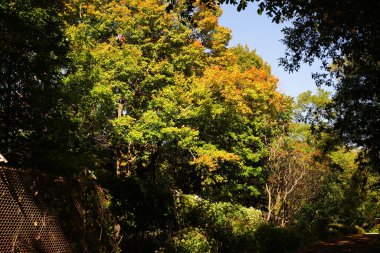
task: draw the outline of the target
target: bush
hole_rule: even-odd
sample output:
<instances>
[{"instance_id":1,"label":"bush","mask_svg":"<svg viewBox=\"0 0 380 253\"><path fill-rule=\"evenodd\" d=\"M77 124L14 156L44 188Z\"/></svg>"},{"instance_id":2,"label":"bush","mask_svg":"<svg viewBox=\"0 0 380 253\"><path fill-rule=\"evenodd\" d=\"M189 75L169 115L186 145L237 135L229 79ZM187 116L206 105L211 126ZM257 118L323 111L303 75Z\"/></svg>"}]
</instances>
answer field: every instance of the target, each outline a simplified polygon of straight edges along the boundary
<instances>
[{"instance_id":1,"label":"bush","mask_svg":"<svg viewBox=\"0 0 380 253\"><path fill-rule=\"evenodd\" d=\"M371 233L380 233L380 224L376 224L376 225L372 227L369 231Z\"/></svg>"},{"instance_id":2,"label":"bush","mask_svg":"<svg viewBox=\"0 0 380 253\"><path fill-rule=\"evenodd\" d=\"M328 236L335 236L351 234L364 234L365 232L366 231L362 228L358 226L349 226L341 224L335 223L331 224L330 224L327 226Z\"/></svg>"},{"instance_id":3,"label":"bush","mask_svg":"<svg viewBox=\"0 0 380 253\"><path fill-rule=\"evenodd\" d=\"M209 238L213 238L217 244L218 252L254 252L256 247L255 240L255 231L263 221L261 215L261 211L253 208L249 208L239 205L226 202L212 202L205 200L193 195L179 195L176 202L176 206L178 222L183 227L198 227L203 229Z\"/></svg>"},{"instance_id":4,"label":"bush","mask_svg":"<svg viewBox=\"0 0 380 253\"><path fill-rule=\"evenodd\" d=\"M213 245L208 240L203 230L196 228L190 227L184 229L179 232L176 236L172 237L167 250L168 252L185 253L207 253L212 252Z\"/></svg>"},{"instance_id":5,"label":"bush","mask_svg":"<svg viewBox=\"0 0 380 253\"><path fill-rule=\"evenodd\" d=\"M207 217L205 217L204 223L208 222L207 226L209 231L217 240L222 242L221 250L225 252L251 252L255 250L255 231L262 222L261 213L260 211L252 208L248 208L224 202L217 202L209 205L207 212Z\"/></svg>"},{"instance_id":6,"label":"bush","mask_svg":"<svg viewBox=\"0 0 380 253\"><path fill-rule=\"evenodd\" d=\"M301 245L301 239L300 235L293 230L289 228L278 228L273 225L269 224L263 224L256 230L256 235L257 253L282 253L295 252Z\"/></svg>"}]
</instances>

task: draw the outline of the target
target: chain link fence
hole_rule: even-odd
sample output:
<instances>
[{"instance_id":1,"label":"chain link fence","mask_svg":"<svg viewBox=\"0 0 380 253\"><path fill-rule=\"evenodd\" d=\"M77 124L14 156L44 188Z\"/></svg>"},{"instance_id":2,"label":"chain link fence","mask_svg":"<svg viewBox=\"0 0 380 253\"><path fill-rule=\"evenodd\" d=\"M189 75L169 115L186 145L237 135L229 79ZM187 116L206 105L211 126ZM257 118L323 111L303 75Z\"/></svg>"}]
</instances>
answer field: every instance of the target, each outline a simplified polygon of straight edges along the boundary
<instances>
[{"instance_id":1,"label":"chain link fence","mask_svg":"<svg viewBox=\"0 0 380 253\"><path fill-rule=\"evenodd\" d=\"M114 224L107 210L108 201L106 191L93 182L83 180L54 177L36 172L0 167L0 253L17 252L37 253L44 252L112 252L117 251L112 233Z\"/></svg>"}]
</instances>

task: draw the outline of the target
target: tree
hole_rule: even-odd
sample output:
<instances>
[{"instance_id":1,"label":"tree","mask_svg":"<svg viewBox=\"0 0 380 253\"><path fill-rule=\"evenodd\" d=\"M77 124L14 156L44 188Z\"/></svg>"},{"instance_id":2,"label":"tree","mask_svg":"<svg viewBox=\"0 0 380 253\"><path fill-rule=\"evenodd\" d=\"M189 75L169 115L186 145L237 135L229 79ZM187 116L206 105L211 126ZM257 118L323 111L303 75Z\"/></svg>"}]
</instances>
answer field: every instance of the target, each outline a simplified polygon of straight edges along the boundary
<instances>
[{"instance_id":1,"label":"tree","mask_svg":"<svg viewBox=\"0 0 380 253\"><path fill-rule=\"evenodd\" d=\"M322 172L317 180L318 186L312 194L305 194L312 198L304 202L302 207L294 217L293 221L302 231L312 231L318 234L327 232L327 228L332 224L341 224L351 229L355 225L367 228L371 227L375 219L373 215L377 212L378 201L373 198L377 191L374 182L378 176L370 173L370 168L363 163L359 164L358 160L361 150L353 145L348 145L342 141L333 129L332 123L335 119L333 114L325 113L330 109L331 103L331 99L328 92L319 89L315 95L308 91L299 95L294 105L294 119L297 121L296 128L291 131L291 136L297 140L312 146L320 155L312 158ZM303 133L300 135L295 133Z\"/></svg>"},{"instance_id":2,"label":"tree","mask_svg":"<svg viewBox=\"0 0 380 253\"><path fill-rule=\"evenodd\" d=\"M192 179L196 183L199 179L203 190L208 196L227 201L240 201L245 204L250 205L255 197L259 195L258 186L262 171L262 166L266 151L266 144L280 132L281 126L286 125L289 119L290 99L275 91L277 79L267 73L266 69L252 68L241 73L236 65L234 70L224 70L217 67L206 69L204 76L185 88L180 86L177 88L184 91L182 100L186 104L180 104L176 106L183 109L178 116L180 125L187 124L191 129L196 130L196 141L192 143L187 143L188 147L182 147L186 154L186 149L190 150L189 156L180 167L190 169L185 163L191 162L198 176Z\"/></svg>"},{"instance_id":3,"label":"tree","mask_svg":"<svg viewBox=\"0 0 380 253\"><path fill-rule=\"evenodd\" d=\"M375 15L380 8L379 2L373 1L367 1L363 3L354 2L326 1L312 1L302 4L295 1L266 1L263 5L269 15L273 15L276 21L291 20L292 26L284 29L285 37L283 41L289 50L281 61L285 68L290 71L297 70L301 61L312 63L314 58L320 58L325 69L329 70L333 77L337 79L335 84L336 92L334 96L334 109L337 116L335 127L340 130L341 136L348 142L353 142L364 147L366 155L372 161L372 165L376 164L380 157L379 115L379 80L377 76L379 68L380 51L376 45L379 41L380 24Z\"/></svg>"},{"instance_id":4,"label":"tree","mask_svg":"<svg viewBox=\"0 0 380 253\"><path fill-rule=\"evenodd\" d=\"M295 129L292 136L279 136L270 146L268 161L266 164L266 169L267 177L265 185L265 189L268 197L267 207L268 211L267 217L267 221L273 220L280 225L284 226L289 223L294 222L295 216L305 204L309 203L318 193L320 189L321 177L324 166L318 162L318 158L321 154L318 148L309 144L297 136Z\"/></svg>"},{"instance_id":5,"label":"tree","mask_svg":"<svg viewBox=\"0 0 380 253\"><path fill-rule=\"evenodd\" d=\"M380 23L377 17L380 6L378 1L371 0L362 2L354 1L334 1L314 0L310 1L288 0L261 0L258 5L258 14L265 13L276 23L287 21L291 22L291 25L283 29L284 35L283 43L287 46L287 51L284 57L280 59L280 63L289 71L298 71L301 62L311 64L316 57L322 60L322 68L329 71L335 83L331 80L326 80L327 74L318 74L314 75L319 84L333 84L336 90L334 97L334 107L337 117L335 128L340 131L340 136L348 142L352 142L363 147L363 155L370 159L366 161L376 168L380 159L379 86L378 74L379 70L380 51L378 47L380 35ZM254 2L254 0L225 0L219 1L205 0L200 2L207 3L210 9L217 3L238 4L237 9L240 10L246 8L248 2ZM189 18L191 18L191 12L194 1L187 1Z\"/></svg>"},{"instance_id":6,"label":"tree","mask_svg":"<svg viewBox=\"0 0 380 253\"><path fill-rule=\"evenodd\" d=\"M217 25L218 10L210 11L201 6L196 18L198 23L196 28L190 24L182 22L177 10L172 13L164 13L165 6L159 1L129 1L125 2L111 1L84 4L80 1L74 1L68 4L66 13L72 17L67 30L67 36L71 44L71 50L69 54L72 64L68 69L68 74L64 81L67 93L71 99L71 119L79 125L78 136L81 136L83 145L103 159L105 167L109 167L115 157L119 157L123 170L144 172L155 166L157 155L161 152L164 136L159 131L169 122L163 122L152 100L164 88L184 79L202 75L203 70L210 60L218 58L222 53L224 45L230 36L228 30ZM118 106L122 106L123 117L116 119Z\"/></svg>"},{"instance_id":7,"label":"tree","mask_svg":"<svg viewBox=\"0 0 380 253\"><path fill-rule=\"evenodd\" d=\"M7 159L11 166L38 166L43 167L52 165L53 161L60 157L67 142L67 135L65 131L69 128L66 121L62 102L64 98L61 89L61 69L65 64L65 54L67 49L62 30L63 22L59 15L64 5L59 1L1 1L0 6L0 32L2 36L0 43L0 151Z\"/></svg>"},{"instance_id":8,"label":"tree","mask_svg":"<svg viewBox=\"0 0 380 253\"><path fill-rule=\"evenodd\" d=\"M332 123L329 122L328 107L332 102L330 97L331 93L324 90L318 87L317 94L313 95L311 91L307 91L302 93L298 95L297 100L294 107L294 113L293 111L295 121L298 122L312 125L316 125L320 126L323 124Z\"/></svg>"}]
</instances>

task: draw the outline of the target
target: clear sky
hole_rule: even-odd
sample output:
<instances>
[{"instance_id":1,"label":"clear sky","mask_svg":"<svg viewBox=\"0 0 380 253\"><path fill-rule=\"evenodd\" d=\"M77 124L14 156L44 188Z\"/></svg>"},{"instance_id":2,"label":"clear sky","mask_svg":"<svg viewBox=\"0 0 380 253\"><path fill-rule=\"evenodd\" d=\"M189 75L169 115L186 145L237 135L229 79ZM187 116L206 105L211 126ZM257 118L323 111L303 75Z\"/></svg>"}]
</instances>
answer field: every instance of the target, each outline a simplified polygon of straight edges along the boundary
<instances>
[{"instance_id":1,"label":"clear sky","mask_svg":"<svg viewBox=\"0 0 380 253\"><path fill-rule=\"evenodd\" d=\"M237 13L236 6L230 5L222 5L223 13L219 20L219 24L232 30L233 37L229 45L229 46L238 45L236 44L248 45L251 50L255 49L258 55L271 65L273 75L279 78L279 90L291 96L296 96L302 92L309 90L315 91L317 88L314 81L311 77L311 73L320 71L319 64L315 64L311 67L304 63L298 72L290 73L284 71L283 67L278 66L278 57L279 58L285 55L285 47L280 41L283 37L281 30L285 25L272 23L270 18L265 15L260 16L257 14L255 6L252 3L243 11Z\"/></svg>"}]
</instances>

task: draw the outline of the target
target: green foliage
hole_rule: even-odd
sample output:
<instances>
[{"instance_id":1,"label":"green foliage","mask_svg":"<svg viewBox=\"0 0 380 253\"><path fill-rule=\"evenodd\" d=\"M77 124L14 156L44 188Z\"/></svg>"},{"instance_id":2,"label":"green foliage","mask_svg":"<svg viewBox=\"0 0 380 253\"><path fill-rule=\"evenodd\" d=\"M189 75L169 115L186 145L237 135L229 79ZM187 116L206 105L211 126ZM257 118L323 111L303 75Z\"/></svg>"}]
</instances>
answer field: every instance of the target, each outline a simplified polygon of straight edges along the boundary
<instances>
[{"instance_id":1,"label":"green foliage","mask_svg":"<svg viewBox=\"0 0 380 253\"><path fill-rule=\"evenodd\" d=\"M363 234L365 233L364 229L358 226L349 226L341 224L333 223L331 224L329 224L326 226L326 230L327 236L340 236L350 234Z\"/></svg>"},{"instance_id":2,"label":"green foliage","mask_svg":"<svg viewBox=\"0 0 380 253\"><path fill-rule=\"evenodd\" d=\"M74 17L79 14L81 22L70 22L65 32L71 44L69 74L64 78L65 90L70 96L70 119L78 125L77 134L82 145L100 161L96 165L88 164L92 169L113 171L116 158L123 175L136 175L140 177L154 170L167 171L169 176L175 179L178 188L204 196L212 197L216 200L231 201L247 204L259 195L257 183L260 179L265 151L265 143L278 132L281 124L286 124L290 118L290 99L276 91L277 79L271 76L269 68L259 56L247 49L227 50L226 46L230 37L230 31L218 25L219 8L211 10L197 2L198 9L193 13L196 24L187 23L179 16L183 6L180 2L170 14L164 11L165 6L159 0L122 2L110 1L101 5L94 4L82 5L77 0L69 4L68 11ZM124 115L116 117L117 107L122 107ZM231 60L241 58L245 61ZM134 15L123 15L128 12Z\"/></svg>"},{"instance_id":3,"label":"green foliage","mask_svg":"<svg viewBox=\"0 0 380 253\"><path fill-rule=\"evenodd\" d=\"M269 74L271 69L270 66L266 63L265 63L261 57L257 55L255 50L250 50L247 45L243 46L239 44L237 46L231 47L229 49L237 58L239 67L241 71L245 71L250 69L254 67L258 69L264 68L268 70Z\"/></svg>"},{"instance_id":4,"label":"green foliage","mask_svg":"<svg viewBox=\"0 0 380 253\"><path fill-rule=\"evenodd\" d=\"M376 45L379 41L379 24L376 14L380 6L378 2L369 1L363 4L358 2L322 1L309 1L301 4L297 1L282 1L262 1L261 6L274 21L292 21L291 25L283 30L285 36L283 41L289 50L281 60L281 64L289 71L298 70L302 61L311 64L317 57L321 60L324 69L330 72L331 77L337 81L326 80L327 74L318 74L314 75L320 84L325 83L333 84L336 90L333 100L333 109L337 117L335 128L340 130L341 136L347 142L352 142L366 149L365 156L370 159L364 163L371 163L373 168L377 168L380 157L379 114L379 97L377 92L379 88L379 80L378 75L380 54Z\"/></svg>"},{"instance_id":5,"label":"green foliage","mask_svg":"<svg viewBox=\"0 0 380 253\"><path fill-rule=\"evenodd\" d=\"M345 230L354 232L353 227L358 226L368 230L375 225L375 220L378 215L379 207L378 194L378 190L374 186L379 176L371 174L367 169L360 168L355 161L358 155L358 151L352 150L337 149L336 151L329 152L328 156L330 160L330 171L325 174L321 184L321 190L310 204L304 205L298 215L296 223L300 230L311 231L316 235L323 236L333 234L344 233ZM342 229L331 225L332 224L341 224Z\"/></svg>"},{"instance_id":6,"label":"green foliage","mask_svg":"<svg viewBox=\"0 0 380 253\"><path fill-rule=\"evenodd\" d=\"M329 116L327 113L327 108L331 101L330 92L325 91L318 87L317 93L313 95L311 91L307 91L298 95L294 110L294 117L296 121L301 122L308 124L320 126L328 123Z\"/></svg>"},{"instance_id":7,"label":"green foliage","mask_svg":"<svg viewBox=\"0 0 380 253\"><path fill-rule=\"evenodd\" d=\"M234 252L238 251L245 252L252 252L255 248L255 232L257 228L263 221L261 217L261 211L253 208L247 208L239 205L235 205L227 202L212 202L202 199L195 195L190 195L178 194L176 201L176 215L180 227L198 227L204 230L207 236L216 242L218 246L218 251L223 252Z\"/></svg>"},{"instance_id":8,"label":"green foliage","mask_svg":"<svg viewBox=\"0 0 380 253\"><path fill-rule=\"evenodd\" d=\"M268 223L264 223L261 212L257 209L244 207L225 202L212 202L202 199L195 195L188 195L177 193L176 198L176 215L179 225L182 229L179 234L190 231L194 234L192 241L186 237L175 236L172 240L179 242L179 238L184 238L183 245L190 249L198 242L198 245L208 245L212 252L258 252L262 253L271 252L294 252L307 241L301 234L301 231L297 231L291 228L280 228Z\"/></svg>"},{"instance_id":9,"label":"green foliage","mask_svg":"<svg viewBox=\"0 0 380 253\"><path fill-rule=\"evenodd\" d=\"M379 117L379 79L378 75L380 54L378 48L380 27L377 17L377 13L380 7L379 2L374 1L360 2L323 1L315 0L302 2L295 0L258 0L258 14L266 13L275 23L290 22L288 26L283 29L284 37L283 42L288 49L280 62L288 71L298 71L302 62L312 64L317 58L323 62L321 68L330 73L315 73L313 76L319 84L333 85L336 90L332 106L337 117L335 127L340 130L340 136L347 142L352 142L365 148L366 163L370 163L373 168L379 169L380 152ZM236 5L238 11L246 8L248 2L254 2L254 0L222 0L216 2L220 4L224 3ZM188 8L185 16L191 19L195 0L187 1ZM215 5L214 0L200 0L212 9ZM171 5L175 1L167 0ZM327 78L329 74L331 78Z\"/></svg>"},{"instance_id":10,"label":"green foliage","mask_svg":"<svg viewBox=\"0 0 380 253\"><path fill-rule=\"evenodd\" d=\"M197 253L208 253L212 252L213 245L209 243L203 231L201 229L189 227L182 230L175 236L171 238L170 248L165 251L167 252L190 253L194 252Z\"/></svg>"},{"instance_id":11,"label":"green foliage","mask_svg":"<svg viewBox=\"0 0 380 253\"><path fill-rule=\"evenodd\" d=\"M69 56L73 62L65 79L65 89L71 100L71 120L78 124L78 137L90 148L92 153L102 155L103 166L110 166L109 158L119 156L124 171L133 172L146 170L152 159L164 150L173 148L173 140L166 141L167 137L185 138L189 134L194 135L188 127L181 131L181 123L176 120L178 100L170 101L166 94L177 97L178 94L173 94L173 87L186 84L186 79L194 75L201 75L210 58L206 50L214 51L219 42L213 39L215 36L222 41L228 36L223 29L217 27L217 11L206 11L199 15L197 29L193 26L182 23L178 13L167 14L164 10L165 6L159 1L131 1L125 2L107 1L102 4L89 4L83 6L81 2L74 1L68 4L67 12L73 20L78 19L82 21L69 23L66 32L71 45ZM116 120L118 103L122 106L124 117ZM112 149L113 153L103 151Z\"/></svg>"}]
</instances>

